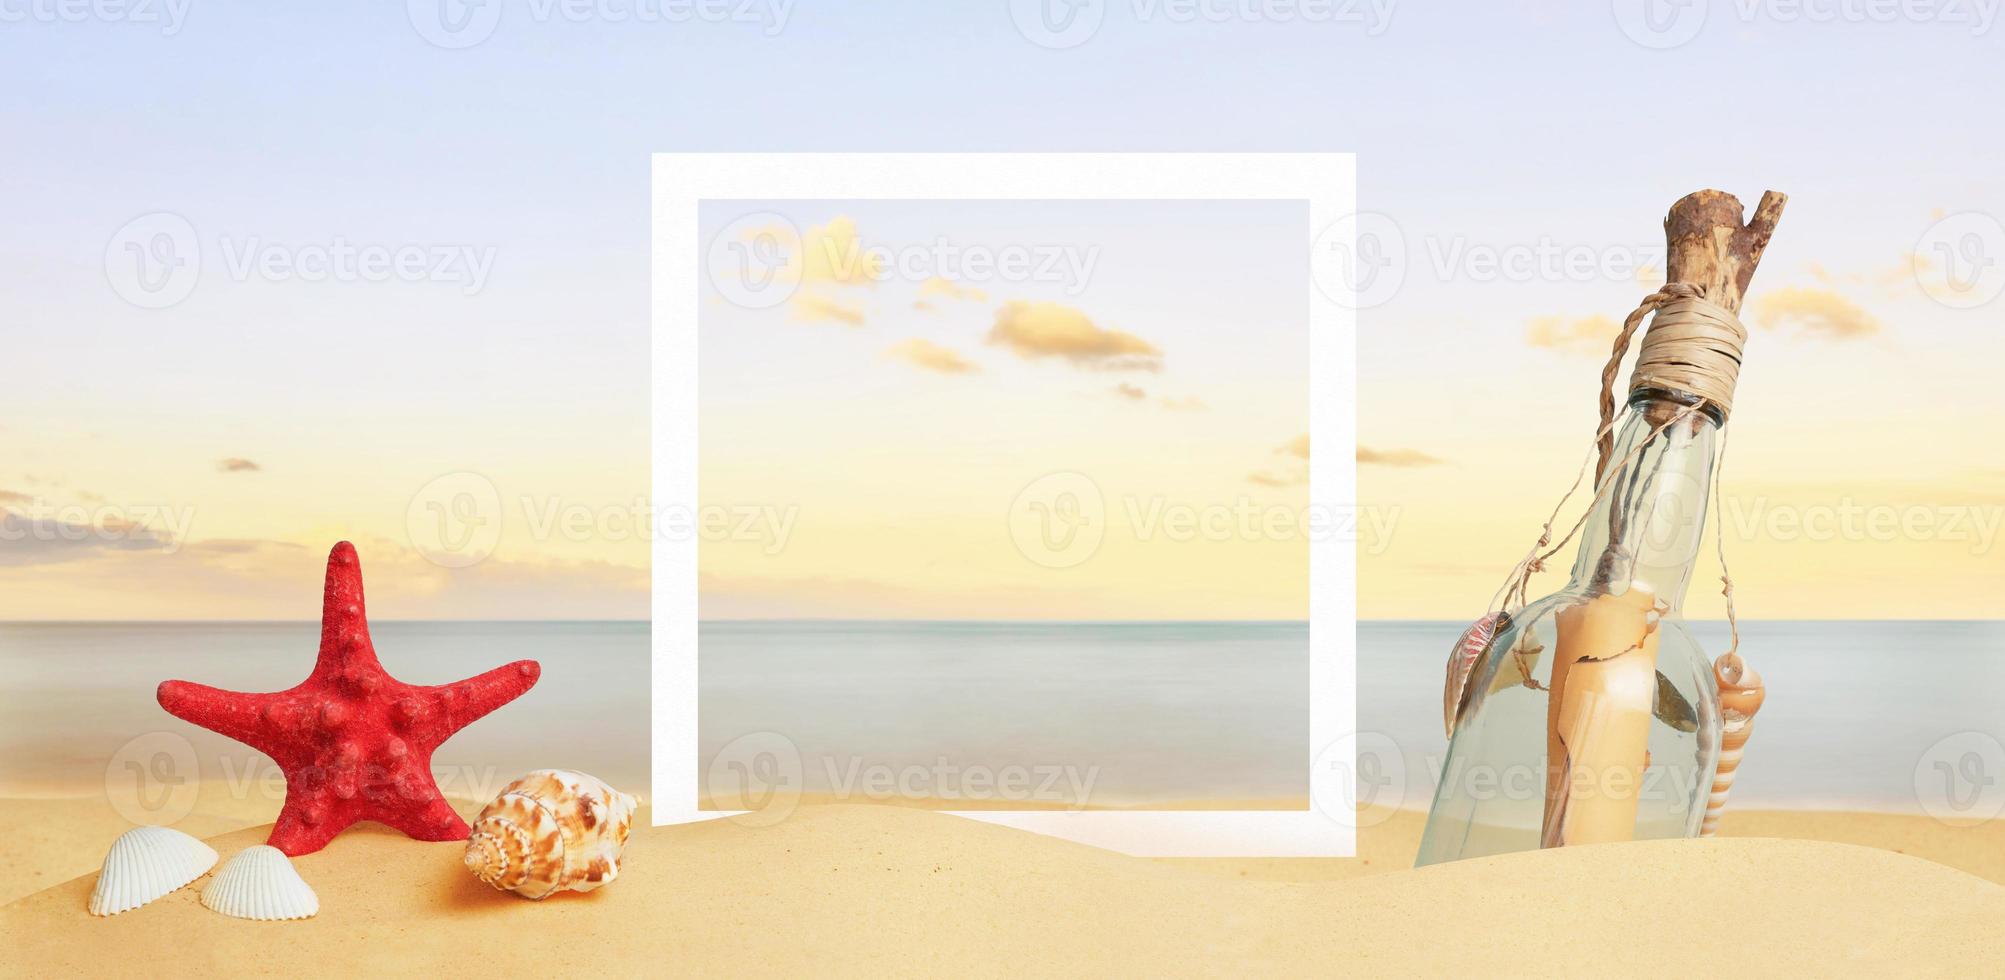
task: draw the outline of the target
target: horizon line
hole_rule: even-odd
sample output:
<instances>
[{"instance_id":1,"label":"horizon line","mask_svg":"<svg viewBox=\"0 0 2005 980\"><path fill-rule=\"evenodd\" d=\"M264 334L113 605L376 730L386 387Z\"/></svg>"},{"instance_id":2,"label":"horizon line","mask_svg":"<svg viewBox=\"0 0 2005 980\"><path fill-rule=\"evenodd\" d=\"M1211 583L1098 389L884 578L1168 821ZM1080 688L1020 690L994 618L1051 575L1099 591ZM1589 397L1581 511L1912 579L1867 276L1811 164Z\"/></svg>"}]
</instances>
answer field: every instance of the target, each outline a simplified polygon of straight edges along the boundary
<instances>
[{"instance_id":1,"label":"horizon line","mask_svg":"<svg viewBox=\"0 0 2005 980\"><path fill-rule=\"evenodd\" d=\"M1013 624L1034 625L1151 625L1216 624L1220 625L1313 624L1309 619L1071 619L821 617L726 617L697 619L698 624L785 623ZM316 618L274 619L154 618L52 619L0 618L0 626L101 625L271 625L320 624ZM588 618L566 617L538 618L371 618L370 623L419 624L454 623L477 624L585 624L589 623L652 624L652 618ZM1925 623L2005 623L2005 617L1980 618L1888 617L1832 617L1742 618L1742 623L1861 623L1884 622ZM1359 618L1357 624L1466 624L1471 621L1459 618ZM1727 624L1725 618L1691 619L1683 622Z\"/></svg>"}]
</instances>

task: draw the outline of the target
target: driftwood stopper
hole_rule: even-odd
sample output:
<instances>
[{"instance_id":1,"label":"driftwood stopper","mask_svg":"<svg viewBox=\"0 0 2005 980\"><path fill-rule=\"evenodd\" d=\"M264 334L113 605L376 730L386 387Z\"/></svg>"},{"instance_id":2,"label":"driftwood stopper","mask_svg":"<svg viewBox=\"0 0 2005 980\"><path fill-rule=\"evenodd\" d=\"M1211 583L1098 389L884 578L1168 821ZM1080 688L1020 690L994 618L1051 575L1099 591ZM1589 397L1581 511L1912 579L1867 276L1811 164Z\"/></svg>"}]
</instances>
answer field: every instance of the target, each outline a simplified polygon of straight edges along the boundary
<instances>
[{"instance_id":1,"label":"driftwood stopper","mask_svg":"<svg viewBox=\"0 0 2005 980\"><path fill-rule=\"evenodd\" d=\"M1738 314L1751 278L1768 244L1788 199L1784 193L1765 191L1750 219L1742 223L1743 206L1735 196L1722 191L1707 189L1687 195L1672 206L1664 222L1667 250L1666 262L1667 282L1692 284L1703 288L1710 302Z\"/></svg>"}]
</instances>

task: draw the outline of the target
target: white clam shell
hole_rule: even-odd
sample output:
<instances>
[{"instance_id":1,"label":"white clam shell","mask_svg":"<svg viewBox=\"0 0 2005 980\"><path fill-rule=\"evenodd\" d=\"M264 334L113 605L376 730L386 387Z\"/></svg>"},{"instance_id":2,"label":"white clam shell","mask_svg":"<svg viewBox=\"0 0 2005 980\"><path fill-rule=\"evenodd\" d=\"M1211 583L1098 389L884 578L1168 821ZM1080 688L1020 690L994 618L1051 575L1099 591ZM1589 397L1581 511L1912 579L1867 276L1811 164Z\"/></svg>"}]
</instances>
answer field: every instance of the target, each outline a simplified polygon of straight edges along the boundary
<instances>
[{"instance_id":1,"label":"white clam shell","mask_svg":"<svg viewBox=\"0 0 2005 980\"><path fill-rule=\"evenodd\" d=\"M257 920L278 920L308 918L317 913L319 906L317 895L303 880L284 853L270 845L255 845L233 856L216 874L201 893L202 905L232 917Z\"/></svg>"},{"instance_id":2,"label":"white clam shell","mask_svg":"<svg viewBox=\"0 0 2005 980\"><path fill-rule=\"evenodd\" d=\"M473 822L464 859L468 868L489 885L539 900L558 891L591 891L615 879L631 829L637 799L588 774L565 770L538 770L513 781Z\"/></svg>"},{"instance_id":3,"label":"white clam shell","mask_svg":"<svg viewBox=\"0 0 2005 980\"><path fill-rule=\"evenodd\" d=\"M141 826L126 832L113 843L104 861L89 903L91 915L107 916L140 907L190 883L214 866L218 858L217 852L201 841L185 833L167 827Z\"/></svg>"}]
</instances>

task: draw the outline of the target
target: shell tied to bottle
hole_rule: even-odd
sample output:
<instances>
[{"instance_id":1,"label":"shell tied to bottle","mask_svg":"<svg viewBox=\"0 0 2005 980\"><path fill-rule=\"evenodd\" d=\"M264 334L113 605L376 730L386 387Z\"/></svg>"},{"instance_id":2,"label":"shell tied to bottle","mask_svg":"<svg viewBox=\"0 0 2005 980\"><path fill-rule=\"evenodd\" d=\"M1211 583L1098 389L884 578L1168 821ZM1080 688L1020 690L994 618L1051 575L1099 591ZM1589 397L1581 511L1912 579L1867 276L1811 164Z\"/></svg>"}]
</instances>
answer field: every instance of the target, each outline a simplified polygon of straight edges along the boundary
<instances>
[{"instance_id":1,"label":"shell tied to bottle","mask_svg":"<svg viewBox=\"0 0 2005 980\"><path fill-rule=\"evenodd\" d=\"M1472 673L1493 642L1496 634L1510 628L1510 618L1507 613L1498 612L1486 615L1475 622L1460 635L1451 651L1447 664L1444 686L1444 724L1447 734L1452 736L1468 694L1467 688Z\"/></svg>"},{"instance_id":2,"label":"shell tied to bottle","mask_svg":"<svg viewBox=\"0 0 2005 980\"><path fill-rule=\"evenodd\" d=\"M587 774L562 770L538 770L516 780L479 814L473 825L463 858L468 868L489 885L538 900L558 891L591 891L617 878L620 860L630 834L636 799Z\"/></svg>"},{"instance_id":3,"label":"shell tied to bottle","mask_svg":"<svg viewBox=\"0 0 2005 980\"><path fill-rule=\"evenodd\" d=\"M1700 836L1716 836L1728 796L1744 754L1744 748L1751 735L1752 721L1765 700L1765 685L1760 675L1735 652L1730 651L1717 659L1714 666L1715 678L1718 685L1721 722L1721 747L1720 756Z\"/></svg>"}]
</instances>

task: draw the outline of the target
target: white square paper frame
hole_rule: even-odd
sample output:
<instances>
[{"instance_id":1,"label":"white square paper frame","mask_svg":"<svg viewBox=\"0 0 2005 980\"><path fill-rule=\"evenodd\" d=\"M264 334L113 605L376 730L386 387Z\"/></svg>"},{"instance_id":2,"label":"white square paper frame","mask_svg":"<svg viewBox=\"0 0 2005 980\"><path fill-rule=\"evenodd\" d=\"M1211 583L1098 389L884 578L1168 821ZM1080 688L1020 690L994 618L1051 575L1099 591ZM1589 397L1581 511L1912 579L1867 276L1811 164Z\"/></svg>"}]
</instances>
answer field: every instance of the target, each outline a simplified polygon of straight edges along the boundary
<instances>
[{"instance_id":1,"label":"white square paper frame","mask_svg":"<svg viewBox=\"0 0 2005 980\"><path fill-rule=\"evenodd\" d=\"M1308 292L1311 412L1310 511L1334 520L1356 512L1356 298L1348 268L1331 274L1331 265L1354 257L1357 221L1355 155L1311 153L894 153L656 154L653 159L652 354L652 478L655 513L693 512L698 502L698 325L704 243L700 241L699 202L710 200L1298 200L1309 205L1301 246L1314 249ZM1356 566L1353 534L1310 534L1309 742L1300 755L1315 803L1303 811L954 811L957 815L1135 854L1158 856L1351 856L1355 849L1354 820L1348 806L1356 727ZM730 817L735 811L699 810L698 545L695 535L655 535L652 552L652 823L661 825Z\"/></svg>"}]
</instances>

